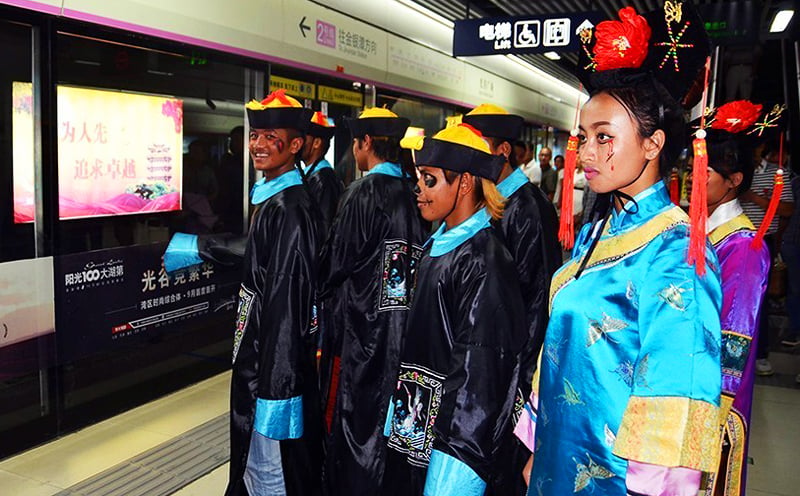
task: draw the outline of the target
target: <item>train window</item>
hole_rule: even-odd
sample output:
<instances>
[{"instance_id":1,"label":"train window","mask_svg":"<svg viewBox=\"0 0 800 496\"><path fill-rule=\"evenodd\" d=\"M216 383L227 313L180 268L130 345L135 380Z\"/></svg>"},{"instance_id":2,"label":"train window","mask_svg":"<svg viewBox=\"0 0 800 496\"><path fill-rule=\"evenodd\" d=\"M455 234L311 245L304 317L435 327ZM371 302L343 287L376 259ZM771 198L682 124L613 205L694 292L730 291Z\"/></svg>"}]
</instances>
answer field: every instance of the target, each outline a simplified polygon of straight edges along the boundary
<instances>
[{"instance_id":1,"label":"train window","mask_svg":"<svg viewBox=\"0 0 800 496\"><path fill-rule=\"evenodd\" d=\"M427 101L422 101L404 96L394 95L390 93L381 92L377 96L377 107L385 106L397 114L411 120L411 126L423 129L426 136L431 136L446 126L448 117L461 112L454 107L444 105L439 102Z\"/></svg>"},{"instance_id":2,"label":"train window","mask_svg":"<svg viewBox=\"0 0 800 496\"><path fill-rule=\"evenodd\" d=\"M60 254L165 241L176 231L201 234L217 232L243 233L245 229L243 212L248 164L244 152L244 134L245 68L198 55L146 48L62 32L58 37L58 129Z\"/></svg>"},{"instance_id":3,"label":"train window","mask_svg":"<svg viewBox=\"0 0 800 496\"><path fill-rule=\"evenodd\" d=\"M0 197L0 262L34 257L34 219L35 215L34 162L34 113L32 93L24 90L32 88L32 54L30 26L0 21L0 46L2 46L5 60L0 70L0 154L0 183L2 190Z\"/></svg>"}]
</instances>

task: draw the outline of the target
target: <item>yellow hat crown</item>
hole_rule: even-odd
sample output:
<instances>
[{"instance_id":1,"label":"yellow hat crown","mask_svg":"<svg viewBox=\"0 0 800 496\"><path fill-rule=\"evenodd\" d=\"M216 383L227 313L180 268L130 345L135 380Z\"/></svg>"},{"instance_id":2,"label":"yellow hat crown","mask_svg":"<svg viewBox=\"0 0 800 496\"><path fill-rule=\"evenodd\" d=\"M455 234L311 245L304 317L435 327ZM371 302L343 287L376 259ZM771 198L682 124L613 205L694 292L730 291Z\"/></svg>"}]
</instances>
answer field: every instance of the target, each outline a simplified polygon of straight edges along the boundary
<instances>
[{"instance_id":1,"label":"yellow hat crown","mask_svg":"<svg viewBox=\"0 0 800 496\"><path fill-rule=\"evenodd\" d=\"M475 128L469 124L461 123L456 125L447 127L434 135L432 139L442 141L448 142L464 146L489 154L491 154L490 146L481 133ZM404 148L418 151L422 149L425 143L425 136L409 136L402 139L400 143L401 147Z\"/></svg>"},{"instance_id":2,"label":"yellow hat crown","mask_svg":"<svg viewBox=\"0 0 800 496\"><path fill-rule=\"evenodd\" d=\"M370 118L398 118L398 115L389 110L385 108L378 107L366 108L368 109L363 110L359 116L359 119Z\"/></svg>"},{"instance_id":3,"label":"yellow hat crown","mask_svg":"<svg viewBox=\"0 0 800 496\"><path fill-rule=\"evenodd\" d=\"M456 126L449 127L442 130L432 137L436 140L445 141L469 147L491 155L491 150L489 145L480 132L472 126L463 123Z\"/></svg>"},{"instance_id":4,"label":"yellow hat crown","mask_svg":"<svg viewBox=\"0 0 800 496\"><path fill-rule=\"evenodd\" d=\"M279 89L269 94L266 98L261 101L253 100L246 104L246 108L252 110L265 110L269 108L303 108L303 105L295 99L285 94L285 90Z\"/></svg>"},{"instance_id":5,"label":"yellow hat crown","mask_svg":"<svg viewBox=\"0 0 800 496\"><path fill-rule=\"evenodd\" d=\"M472 110L466 115L508 115L508 112L503 108L499 106L489 103L483 103Z\"/></svg>"}]
</instances>

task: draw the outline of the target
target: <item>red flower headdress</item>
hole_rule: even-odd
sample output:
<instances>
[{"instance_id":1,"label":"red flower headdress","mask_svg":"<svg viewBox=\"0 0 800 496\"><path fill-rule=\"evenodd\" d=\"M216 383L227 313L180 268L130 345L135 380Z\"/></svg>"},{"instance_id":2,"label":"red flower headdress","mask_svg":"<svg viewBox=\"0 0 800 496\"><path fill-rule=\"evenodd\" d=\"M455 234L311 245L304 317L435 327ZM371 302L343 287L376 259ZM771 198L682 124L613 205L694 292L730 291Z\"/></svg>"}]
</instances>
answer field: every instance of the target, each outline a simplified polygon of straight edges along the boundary
<instances>
[{"instance_id":1,"label":"red flower headdress","mask_svg":"<svg viewBox=\"0 0 800 496\"><path fill-rule=\"evenodd\" d=\"M605 21L598 24L595 31L596 35L596 42L594 48L594 60L597 71L625 68L639 68L647 57L651 29L644 17L638 15L633 7L625 7L619 11L620 21Z\"/></svg>"},{"instance_id":2,"label":"red flower headdress","mask_svg":"<svg viewBox=\"0 0 800 496\"><path fill-rule=\"evenodd\" d=\"M722 130L735 134L745 130L757 122L762 110L762 105L758 104L754 104L745 100L738 100L722 105L717 109L714 120L709 124L712 129Z\"/></svg>"}]
</instances>

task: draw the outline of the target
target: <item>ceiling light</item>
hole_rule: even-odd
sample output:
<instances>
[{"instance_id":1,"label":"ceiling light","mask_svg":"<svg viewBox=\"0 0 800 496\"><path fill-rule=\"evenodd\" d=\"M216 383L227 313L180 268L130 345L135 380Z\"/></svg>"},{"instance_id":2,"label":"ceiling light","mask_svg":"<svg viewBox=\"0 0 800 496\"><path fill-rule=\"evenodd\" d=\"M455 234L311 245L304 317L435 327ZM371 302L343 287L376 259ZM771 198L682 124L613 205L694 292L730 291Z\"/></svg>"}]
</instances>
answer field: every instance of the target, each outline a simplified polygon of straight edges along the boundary
<instances>
[{"instance_id":1,"label":"ceiling light","mask_svg":"<svg viewBox=\"0 0 800 496\"><path fill-rule=\"evenodd\" d=\"M561 57L558 53L553 51L548 51L550 52L545 52L544 55L545 57L551 60L559 60L562 58Z\"/></svg>"},{"instance_id":2,"label":"ceiling light","mask_svg":"<svg viewBox=\"0 0 800 496\"><path fill-rule=\"evenodd\" d=\"M786 29L792 18L795 10L787 9L778 12L775 16L770 27L770 33L778 33L782 32Z\"/></svg>"},{"instance_id":3,"label":"ceiling light","mask_svg":"<svg viewBox=\"0 0 800 496\"><path fill-rule=\"evenodd\" d=\"M418 4L412 0L395 0L400 4L417 12L449 28L454 28L454 22Z\"/></svg>"}]
</instances>

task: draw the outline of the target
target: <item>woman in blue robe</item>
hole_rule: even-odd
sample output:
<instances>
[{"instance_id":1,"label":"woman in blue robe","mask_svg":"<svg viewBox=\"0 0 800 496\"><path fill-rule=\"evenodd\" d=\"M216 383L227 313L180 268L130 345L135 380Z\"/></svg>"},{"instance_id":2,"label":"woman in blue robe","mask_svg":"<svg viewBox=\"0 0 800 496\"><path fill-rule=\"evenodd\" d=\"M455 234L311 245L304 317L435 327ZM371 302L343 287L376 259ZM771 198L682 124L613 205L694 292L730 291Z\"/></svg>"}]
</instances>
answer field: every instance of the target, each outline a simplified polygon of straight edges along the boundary
<instances>
[{"instance_id":1,"label":"woman in blue robe","mask_svg":"<svg viewBox=\"0 0 800 496\"><path fill-rule=\"evenodd\" d=\"M704 269L688 264L689 219L682 210L671 203L663 181L682 147L685 124L678 103L701 66L682 59L681 68L690 80L681 88L651 65L642 65L648 54L651 28L629 7L619 12L623 22L608 21L597 26L593 61L598 70L584 81L592 95L580 114L580 159L591 189L604 198L594 220L579 233L572 258L552 278L550 298L551 312L535 390L526 420L530 427L516 432L535 433L528 495L697 495L702 471L715 470L718 457L720 388L720 307L722 298L716 256L707 244ZM650 19L650 26L664 21L663 15Z\"/></svg>"}]
</instances>

